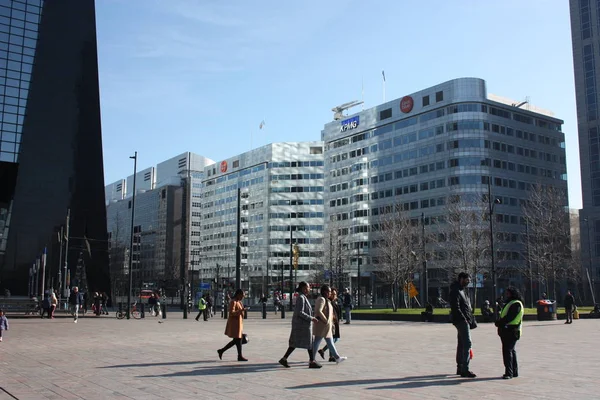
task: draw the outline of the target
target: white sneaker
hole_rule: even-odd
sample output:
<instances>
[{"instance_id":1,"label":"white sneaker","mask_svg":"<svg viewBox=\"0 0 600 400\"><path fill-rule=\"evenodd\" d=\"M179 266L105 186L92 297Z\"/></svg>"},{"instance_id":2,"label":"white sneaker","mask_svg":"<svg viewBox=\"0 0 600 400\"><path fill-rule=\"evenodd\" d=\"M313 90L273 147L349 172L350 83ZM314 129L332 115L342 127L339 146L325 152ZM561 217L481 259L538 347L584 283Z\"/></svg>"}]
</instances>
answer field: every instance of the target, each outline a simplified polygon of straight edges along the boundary
<instances>
[{"instance_id":1,"label":"white sneaker","mask_svg":"<svg viewBox=\"0 0 600 400\"><path fill-rule=\"evenodd\" d=\"M339 364L348 359L346 358L348 357L340 357L336 359L336 364Z\"/></svg>"},{"instance_id":2,"label":"white sneaker","mask_svg":"<svg viewBox=\"0 0 600 400\"><path fill-rule=\"evenodd\" d=\"M75 318L74 323L77 323L77 319L76 320Z\"/></svg>"}]
</instances>

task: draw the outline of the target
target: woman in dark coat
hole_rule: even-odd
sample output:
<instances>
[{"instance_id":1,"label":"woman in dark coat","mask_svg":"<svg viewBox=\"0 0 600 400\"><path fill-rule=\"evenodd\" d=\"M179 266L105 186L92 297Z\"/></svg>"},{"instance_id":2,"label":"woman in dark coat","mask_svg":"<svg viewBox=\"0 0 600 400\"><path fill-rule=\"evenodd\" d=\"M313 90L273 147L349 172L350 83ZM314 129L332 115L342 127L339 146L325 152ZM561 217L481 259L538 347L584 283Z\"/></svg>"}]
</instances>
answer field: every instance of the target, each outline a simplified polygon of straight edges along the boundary
<instances>
[{"instance_id":1,"label":"woman in dark coat","mask_svg":"<svg viewBox=\"0 0 600 400\"><path fill-rule=\"evenodd\" d=\"M223 353L227 350L235 345L237 349L238 357L238 361L248 361L242 354L243 317L244 308L242 301L245 296L243 289L237 289L234 296L229 305L229 313L225 331L224 334L233 339L223 348L217 350L219 358L222 359Z\"/></svg>"},{"instance_id":2,"label":"woman in dark coat","mask_svg":"<svg viewBox=\"0 0 600 400\"><path fill-rule=\"evenodd\" d=\"M333 342L336 343L340 338L340 326L339 321L342 315L341 307L338 300L337 293L337 289L331 287L330 297L329 297L333 310L334 317L333 320ZM321 357L324 359L324 354L328 347L327 343L322 349L318 351ZM334 362L337 360L332 356L330 351L329 362Z\"/></svg>"},{"instance_id":3,"label":"woman in dark coat","mask_svg":"<svg viewBox=\"0 0 600 400\"><path fill-rule=\"evenodd\" d=\"M286 368L290 367L287 360L293 351L297 348L307 349L309 356L309 368L321 368L322 366L315 361L312 349L313 344L312 323L318 321L312 315L312 308L306 296L309 293L310 287L306 282L301 281L296 290L299 294L297 298L292 321L292 327L289 340L289 346L284 356L278 362Z\"/></svg>"}]
</instances>

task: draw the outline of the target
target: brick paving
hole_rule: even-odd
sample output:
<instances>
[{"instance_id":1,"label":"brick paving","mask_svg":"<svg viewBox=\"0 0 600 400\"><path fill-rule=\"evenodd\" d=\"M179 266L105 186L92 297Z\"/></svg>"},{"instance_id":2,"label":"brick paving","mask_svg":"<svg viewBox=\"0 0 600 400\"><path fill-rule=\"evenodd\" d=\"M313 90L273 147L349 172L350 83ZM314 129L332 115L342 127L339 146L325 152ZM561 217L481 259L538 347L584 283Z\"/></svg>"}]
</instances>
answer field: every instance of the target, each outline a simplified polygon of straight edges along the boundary
<instances>
[{"instance_id":1,"label":"brick paving","mask_svg":"<svg viewBox=\"0 0 600 400\"><path fill-rule=\"evenodd\" d=\"M117 320L113 317L83 317L76 325L69 318L45 319L12 319L0 348L0 399L145 399L308 399L332 397L348 399L498 399L515 398L538 399L597 399L600 368L598 346L600 320L580 320L565 326L562 321L526 323L522 340L517 345L521 377L508 381L499 379L503 372L499 339L492 324L481 324L473 333L475 355L471 368L479 377L471 380L454 376L455 329L450 324L354 321L350 326L344 325L338 351L350 359L341 365L324 362L321 370L306 369L307 352L298 350L290 357L291 369L285 369L276 363L287 348L290 320L249 318L245 323L245 331L250 335L250 343L244 346L244 355L251 361L238 364L234 347L225 354L221 362L215 351L229 340L223 334L225 322L217 317L205 323L182 319L181 313L172 312L162 324L155 317L138 320Z\"/></svg>"}]
</instances>

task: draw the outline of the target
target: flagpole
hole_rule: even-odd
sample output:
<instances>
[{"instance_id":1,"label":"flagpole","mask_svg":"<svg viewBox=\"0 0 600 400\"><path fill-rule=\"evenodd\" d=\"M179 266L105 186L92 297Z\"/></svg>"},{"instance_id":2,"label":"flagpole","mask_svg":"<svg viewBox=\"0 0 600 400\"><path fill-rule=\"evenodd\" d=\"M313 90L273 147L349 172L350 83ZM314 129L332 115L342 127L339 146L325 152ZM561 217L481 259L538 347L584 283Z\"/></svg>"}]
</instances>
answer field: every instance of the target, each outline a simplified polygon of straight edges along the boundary
<instances>
[{"instance_id":1,"label":"flagpole","mask_svg":"<svg viewBox=\"0 0 600 400\"><path fill-rule=\"evenodd\" d=\"M69 242L70 226L70 207L67 211L66 226L66 230L64 239L65 243L64 269L64 275L63 280L64 278L63 294L66 300L69 296L69 291L68 284L71 283L67 280L68 268ZM65 300L65 310L69 308Z\"/></svg>"},{"instance_id":2,"label":"flagpole","mask_svg":"<svg viewBox=\"0 0 600 400\"><path fill-rule=\"evenodd\" d=\"M382 75L383 79L382 83L383 89L383 101L385 104L386 98L386 80L384 71L382 69Z\"/></svg>"},{"instance_id":3,"label":"flagpole","mask_svg":"<svg viewBox=\"0 0 600 400\"><path fill-rule=\"evenodd\" d=\"M44 247L41 264L42 274L42 280L41 278L42 284L42 291L41 296L42 302L45 298L45 286L46 288L45 279L45 272L47 248L45 247Z\"/></svg>"}]
</instances>

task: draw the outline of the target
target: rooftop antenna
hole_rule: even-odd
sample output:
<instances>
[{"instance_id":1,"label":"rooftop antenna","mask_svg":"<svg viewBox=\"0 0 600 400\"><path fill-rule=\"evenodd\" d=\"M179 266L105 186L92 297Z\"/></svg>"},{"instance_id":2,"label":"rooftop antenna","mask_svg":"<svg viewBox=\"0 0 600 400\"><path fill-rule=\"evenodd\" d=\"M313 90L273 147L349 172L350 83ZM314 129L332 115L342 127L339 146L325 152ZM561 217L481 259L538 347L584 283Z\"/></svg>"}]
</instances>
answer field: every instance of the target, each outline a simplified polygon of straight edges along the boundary
<instances>
[{"instance_id":1,"label":"rooftop antenna","mask_svg":"<svg viewBox=\"0 0 600 400\"><path fill-rule=\"evenodd\" d=\"M343 118L344 118L343 111L364 103L364 101L353 100L355 101L348 102L333 108L331 109L334 113L334 120L339 120Z\"/></svg>"}]
</instances>

